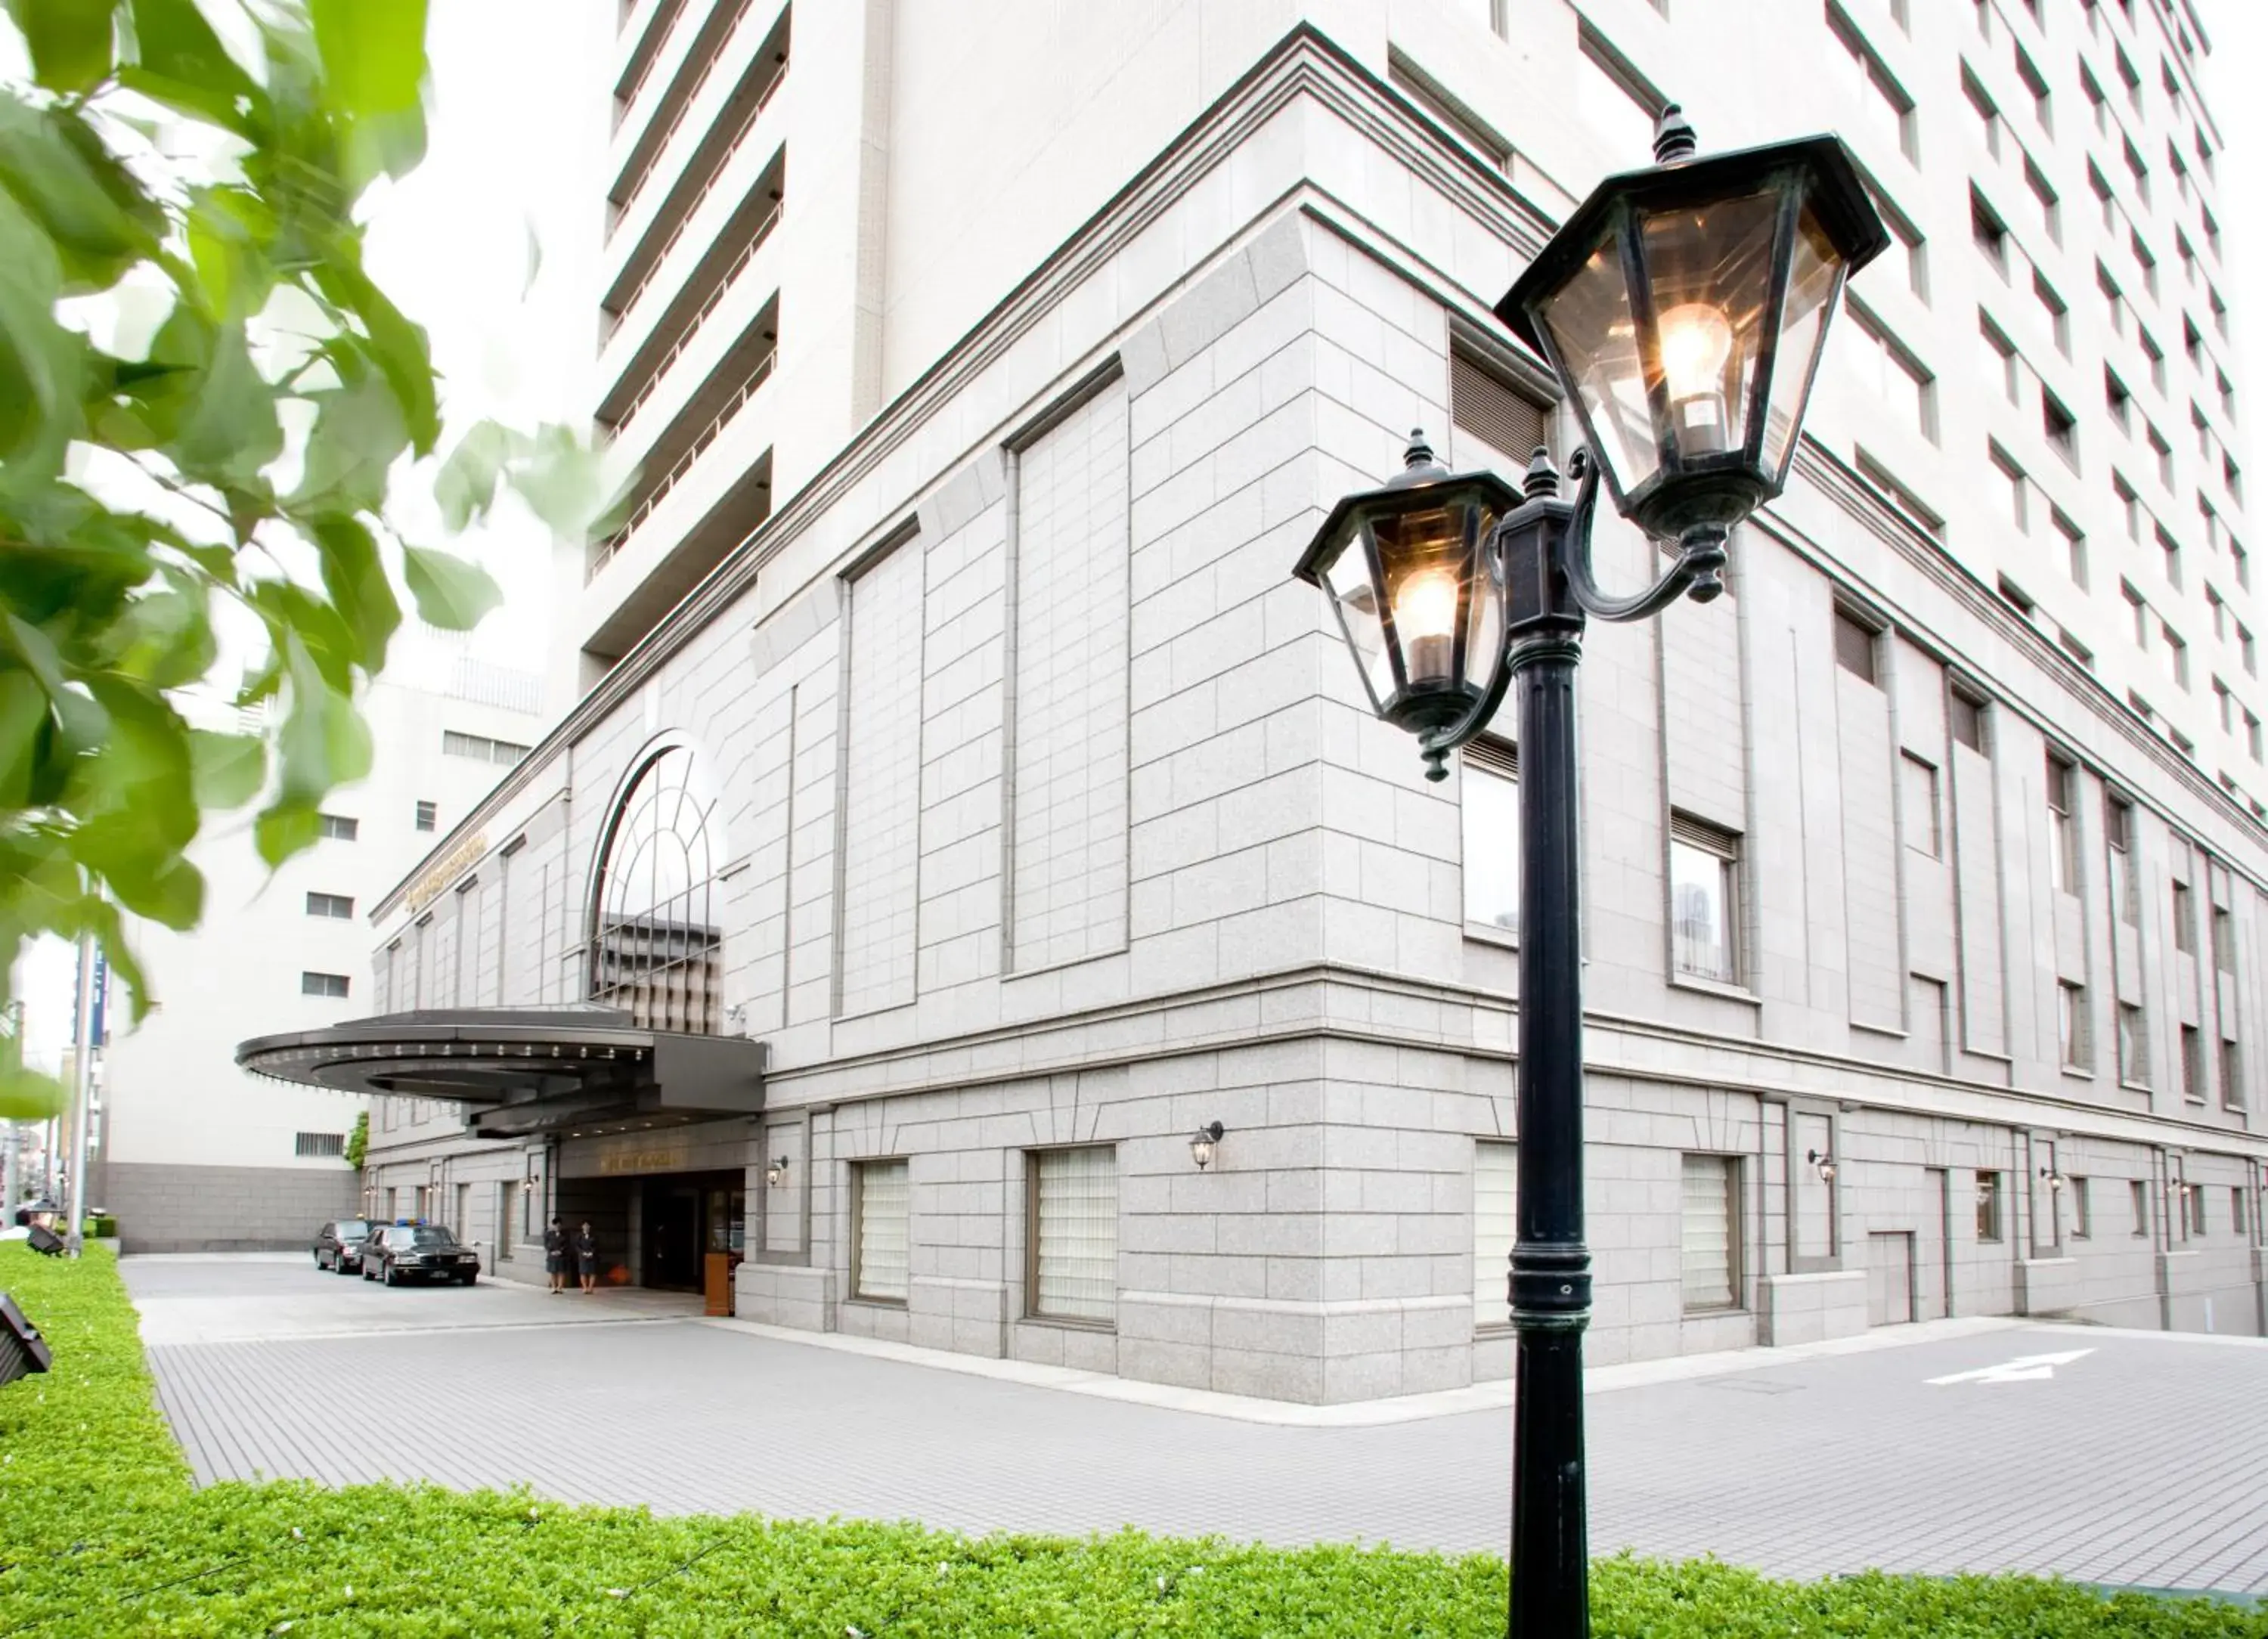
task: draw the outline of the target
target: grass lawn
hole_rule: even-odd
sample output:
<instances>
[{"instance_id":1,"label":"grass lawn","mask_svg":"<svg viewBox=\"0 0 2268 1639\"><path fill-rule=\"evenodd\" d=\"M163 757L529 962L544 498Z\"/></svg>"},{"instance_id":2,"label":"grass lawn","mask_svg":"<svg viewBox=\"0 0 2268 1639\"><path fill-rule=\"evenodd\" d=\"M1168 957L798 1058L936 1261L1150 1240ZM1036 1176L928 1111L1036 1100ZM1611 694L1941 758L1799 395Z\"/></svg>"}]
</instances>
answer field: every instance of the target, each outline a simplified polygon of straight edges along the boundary
<instances>
[{"instance_id":1,"label":"grass lawn","mask_svg":"<svg viewBox=\"0 0 2268 1639\"><path fill-rule=\"evenodd\" d=\"M53 1345L55 1371L0 1390L0 1635L791 1635L839 1639L933 1639L939 1635L1501 1635L1506 1576L1501 1560L1329 1547L1289 1551L1123 1533L1105 1538L963 1537L908 1525L650 1516L642 1510L556 1506L531 1496L391 1485L330 1490L295 1481L197 1489L157 1408L130 1304L107 1250L73 1264L38 1258L15 1242L0 1244L0 1279ZM2034 1578L1926 1579L1868 1576L1811 1584L1776 1582L1708 1562L1673 1565L1616 1558L1594 1566L1594 1632L1646 1639L1934 1635L1960 1639L2268 1635L2268 1614L2213 1601L2116 1598Z\"/></svg>"}]
</instances>

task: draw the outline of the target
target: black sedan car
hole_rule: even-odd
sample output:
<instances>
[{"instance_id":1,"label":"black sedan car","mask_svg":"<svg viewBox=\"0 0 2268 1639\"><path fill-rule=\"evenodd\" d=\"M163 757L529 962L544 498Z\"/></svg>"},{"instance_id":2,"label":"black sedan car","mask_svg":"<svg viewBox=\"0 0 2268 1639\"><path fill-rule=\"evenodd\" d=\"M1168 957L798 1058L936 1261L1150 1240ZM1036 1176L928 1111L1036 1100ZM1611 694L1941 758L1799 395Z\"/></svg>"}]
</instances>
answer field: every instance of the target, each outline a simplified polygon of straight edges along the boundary
<instances>
[{"instance_id":1,"label":"black sedan car","mask_svg":"<svg viewBox=\"0 0 2268 1639\"><path fill-rule=\"evenodd\" d=\"M470 1286L476 1281L479 1269L478 1253L459 1242L450 1230L441 1225L391 1224L376 1226L362 1249L361 1268L364 1278L380 1280L389 1286L409 1280L446 1281Z\"/></svg>"},{"instance_id":2,"label":"black sedan car","mask_svg":"<svg viewBox=\"0 0 2268 1639\"><path fill-rule=\"evenodd\" d=\"M325 1223L312 1243L315 1268L342 1275L360 1270L364 1245L371 1232L369 1222L357 1218Z\"/></svg>"}]
</instances>

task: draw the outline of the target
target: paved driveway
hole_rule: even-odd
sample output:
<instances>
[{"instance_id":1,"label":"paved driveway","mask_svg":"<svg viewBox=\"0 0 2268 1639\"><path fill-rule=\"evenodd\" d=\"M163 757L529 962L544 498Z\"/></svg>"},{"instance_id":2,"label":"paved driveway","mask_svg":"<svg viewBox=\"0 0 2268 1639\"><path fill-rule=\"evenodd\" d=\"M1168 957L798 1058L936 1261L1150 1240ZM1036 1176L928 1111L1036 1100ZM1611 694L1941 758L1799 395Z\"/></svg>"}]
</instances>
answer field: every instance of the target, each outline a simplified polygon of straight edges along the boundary
<instances>
[{"instance_id":1,"label":"paved driveway","mask_svg":"<svg viewBox=\"0 0 2268 1639\"><path fill-rule=\"evenodd\" d=\"M556 1297L490 1283L471 1290L391 1290L266 1260L127 1260L166 1412L202 1479L298 1474L338 1482L395 1476L467 1487L523 1482L557 1498L699 1510L917 1518L944 1527L1083 1532L1121 1526L1284 1543L1359 1540L1500 1553L1508 1531L1508 1417L1498 1408L1372 1427L1284 1427L1104 1398L791 1341L689 1316L681 1301L638 1292ZM1683 1556L1706 1552L1780 1574L1813 1577L1874 1567L1938 1572L2021 1569L2141 1586L2268 1590L2268 1343L2014 1325L1979 1333L1913 1328L1905 1344L1790 1361L1755 1354L1708 1375L1594 1389L1589 1404L1594 1549ZM398 1410L383 1422L329 1409L343 1391L400 1383ZM2011 1360L2078 1356L1994 1373Z\"/></svg>"}]
</instances>

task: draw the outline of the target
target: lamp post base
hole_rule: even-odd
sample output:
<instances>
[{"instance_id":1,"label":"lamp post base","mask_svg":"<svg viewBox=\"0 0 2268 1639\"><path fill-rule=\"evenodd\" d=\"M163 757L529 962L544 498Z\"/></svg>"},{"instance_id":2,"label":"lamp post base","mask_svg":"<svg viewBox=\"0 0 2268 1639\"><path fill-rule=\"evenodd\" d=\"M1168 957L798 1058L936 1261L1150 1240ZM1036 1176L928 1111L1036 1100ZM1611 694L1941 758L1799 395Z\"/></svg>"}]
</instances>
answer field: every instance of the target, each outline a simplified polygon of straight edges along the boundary
<instances>
[{"instance_id":1,"label":"lamp post base","mask_svg":"<svg viewBox=\"0 0 2268 1639\"><path fill-rule=\"evenodd\" d=\"M1512 1639L1580 1639L1588 1634L1587 1512L1582 1392L1582 1321L1555 1323L1521 1317L1515 1371L1513 1537L1509 1629Z\"/></svg>"}]
</instances>

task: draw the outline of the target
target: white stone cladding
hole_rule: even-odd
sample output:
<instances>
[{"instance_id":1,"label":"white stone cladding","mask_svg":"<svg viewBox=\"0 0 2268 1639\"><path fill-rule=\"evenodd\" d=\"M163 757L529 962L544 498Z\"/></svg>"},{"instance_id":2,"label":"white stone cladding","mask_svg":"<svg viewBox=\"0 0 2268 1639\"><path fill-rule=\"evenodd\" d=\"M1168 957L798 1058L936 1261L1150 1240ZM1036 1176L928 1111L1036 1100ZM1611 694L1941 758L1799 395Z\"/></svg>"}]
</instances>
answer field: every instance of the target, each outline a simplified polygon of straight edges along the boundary
<instances>
[{"instance_id":1,"label":"white stone cladding","mask_svg":"<svg viewBox=\"0 0 2268 1639\"><path fill-rule=\"evenodd\" d=\"M658 736L683 736L725 793L727 1024L769 1043L768 1114L711 1129L678 1165L744 1167L751 1207L743 1315L1240 1393L1329 1402L1447 1386L1509 1371L1510 1334L1475 1316L1503 1271L1475 1268L1475 1143L1511 1138L1516 950L1463 917L1461 775L1428 785L1408 738L1372 719L1319 598L1288 571L1330 502L1391 470L1411 425L1448 432L1453 352L1533 385L1486 312L1549 227L1538 209L1388 88L1367 8L1346 52L1308 32L1253 44L1226 92L1003 295L595 689L482 818L496 849L526 830L500 894L505 1001L579 999L593 857L622 784ZM1589 636L1583 674L1589 1230L1599 1275L1588 1357L1602 1363L1838 1334L1896 1318L2018 1311L2204 1328L2260 1329L2264 842L2260 824L1859 474L1850 395L1831 378L1786 496L1739 534L1729 598ZM1029 1287L1032 1152L1093 1143L1116 1150L1117 1304L1109 1325L1042 1318ZM1668 872L1673 814L1737 840L1738 983L1673 972ZM1688 1312L1681 1253L1687 1154L1734 1158L1734 1308ZM909 1160L908 1296L901 1305L852 1295L853 1161ZM635 1139L566 1138L556 1156L466 1145L438 1116L381 1149L380 1176L523 1179ZM2052 886L2043 781L2051 746L2076 767L2079 892ZM1462 8L1414 7L1395 40L1434 62L1500 46ZM2132 802L2136 922L2114 915L2107 801ZM2066 1069L2058 984L2082 985L2094 1066ZM2117 1000L2146 1009L2148 1062L2129 1085L2117 1074ZM1838 606L1877 627L1871 681L1837 662ZM1629 583L1653 556L1627 530L1602 529L1602 571ZM2202 1103L2184 1095L2181 1023L2215 1038ZM2175 949L2170 882L2191 883L2197 953ZM1521 70L1546 108L1572 40ZM1958 742L1955 687L1984 702L1979 750ZM1210 1171L1193 1166L1188 1137L1212 1120L1227 1128ZM2171 1210L2177 1180L2206 1192L2202 1235ZM2209 909L2227 912L2228 963L2206 983ZM1869 300L1901 275L1888 261L1854 287ZM2238 1041L2238 1087L2220 1084L2220 1038Z\"/></svg>"}]
</instances>

